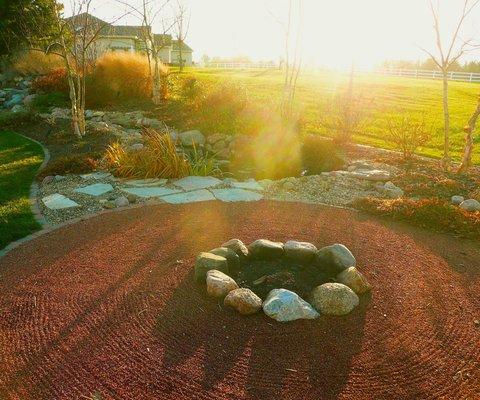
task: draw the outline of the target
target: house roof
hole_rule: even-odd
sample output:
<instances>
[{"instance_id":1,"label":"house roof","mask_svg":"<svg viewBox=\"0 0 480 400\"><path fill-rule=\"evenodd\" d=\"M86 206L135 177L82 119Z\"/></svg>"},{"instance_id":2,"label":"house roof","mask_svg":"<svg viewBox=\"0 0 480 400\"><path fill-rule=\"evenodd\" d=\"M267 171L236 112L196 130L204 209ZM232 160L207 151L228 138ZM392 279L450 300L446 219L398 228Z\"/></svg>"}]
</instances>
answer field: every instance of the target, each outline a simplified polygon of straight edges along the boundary
<instances>
[{"instance_id":1,"label":"house roof","mask_svg":"<svg viewBox=\"0 0 480 400\"><path fill-rule=\"evenodd\" d=\"M179 41L177 40L173 40L172 43L172 50L175 51L179 51L180 49ZM184 41L182 44L182 51L189 52L193 52L193 49L188 46Z\"/></svg>"},{"instance_id":2,"label":"house roof","mask_svg":"<svg viewBox=\"0 0 480 400\"><path fill-rule=\"evenodd\" d=\"M160 46L168 46L172 44L172 36L168 34L154 34L154 37L155 45Z\"/></svg>"},{"instance_id":3,"label":"house roof","mask_svg":"<svg viewBox=\"0 0 480 400\"><path fill-rule=\"evenodd\" d=\"M151 33L151 26L145 26L119 25L113 25L90 14L85 13L84 13L64 19L74 27L78 29L87 25L96 29L100 28L99 35L104 36L111 36L134 37L143 38L145 33ZM154 34L154 38L156 46L172 46L172 50L179 51L179 40L172 40L172 35L166 34ZM189 52L194 52L186 43L182 43L182 51Z\"/></svg>"}]
</instances>

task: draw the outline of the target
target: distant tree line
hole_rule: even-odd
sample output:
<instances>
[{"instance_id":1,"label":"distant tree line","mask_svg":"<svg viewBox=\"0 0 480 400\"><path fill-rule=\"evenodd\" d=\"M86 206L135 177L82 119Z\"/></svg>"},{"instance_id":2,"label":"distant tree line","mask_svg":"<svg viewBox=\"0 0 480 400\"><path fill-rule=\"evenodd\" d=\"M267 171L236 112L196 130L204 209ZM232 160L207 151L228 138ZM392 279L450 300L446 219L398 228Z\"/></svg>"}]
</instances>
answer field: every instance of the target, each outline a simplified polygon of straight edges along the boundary
<instances>
[{"instance_id":1,"label":"distant tree line","mask_svg":"<svg viewBox=\"0 0 480 400\"><path fill-rule=\"evenodd\" d=\"M395 60L389 60L385 61L379 65L379 68L386 69L411 69L434 70L440 70L437 64L430 58L423 61ZM450 71L473 73L480 73L480 61L472 61L461 63L455 60L449 68Z\"/></svg>"}]
</instances>

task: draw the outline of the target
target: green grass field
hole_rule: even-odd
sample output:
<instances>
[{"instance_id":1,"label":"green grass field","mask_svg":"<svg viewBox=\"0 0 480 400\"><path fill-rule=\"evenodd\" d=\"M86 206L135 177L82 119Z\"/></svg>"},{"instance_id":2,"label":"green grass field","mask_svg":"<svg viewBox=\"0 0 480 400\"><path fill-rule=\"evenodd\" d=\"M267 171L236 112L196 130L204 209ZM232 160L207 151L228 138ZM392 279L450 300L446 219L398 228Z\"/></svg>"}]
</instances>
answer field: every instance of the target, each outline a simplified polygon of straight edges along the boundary
<instances>
[{"instance_id":1,"label":"green grass field","mask_svg":"<svg viewBox=\"0 0 480 400\"><path fill-rule=\"evenodd\" d=\"M4 248L8 243L23 237L39 229L39 225L34 218L31 212L29 201L29 194L30 186L35 177L36 172L42 162L44 154L42 149L39 145L16 134L9 132L0 132L0 249Z\"/></svg>"},{"instance_id":2,"label":"green grass field","mask_svg":"<svg viewBox=\"0 0 480 400\"><path fill-rule=\"evenodd\" d=\"M424 120L428 126L434 126L434 136L428 146L419 150L420 154L440 158L443 151L443 136L442 83L438 81L363 74L355 76L354 87L355 93L361 96L365 105L366 121L360 132L355 135L355 142L386 148L392 147L385 139L386 118L390 115L399 115L405 113L417 120ZM346 74L319 72L304 72L299 79L296 97L297 105L303 116L306 123L306 130L311 133L319 133L326 136L331 135L321 123L321 115L328 110L328 105L339 91L345 91L349 78ZM213 81L230 80L246 87L251 98L263 104L273 101L277 103L281 96L283 75L281 71L267 70L206 70L199 69L191 71L199 78ZM458 161L463 148L464 142L463 128L476 106L477 97L480 93L480 85L472 83L451 82L449 96L451 120L451 156ZM473 157L476 164L480 164L480 150L477 144Z\"/></svg>"}]
</instances>

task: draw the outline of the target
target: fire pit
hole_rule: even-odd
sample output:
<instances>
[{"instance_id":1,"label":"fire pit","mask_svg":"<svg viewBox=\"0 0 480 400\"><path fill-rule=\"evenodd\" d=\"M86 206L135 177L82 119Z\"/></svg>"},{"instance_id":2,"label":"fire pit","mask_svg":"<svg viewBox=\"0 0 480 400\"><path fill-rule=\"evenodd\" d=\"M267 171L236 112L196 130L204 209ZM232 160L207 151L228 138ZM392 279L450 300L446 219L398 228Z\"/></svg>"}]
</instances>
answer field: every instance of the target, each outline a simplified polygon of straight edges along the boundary
<instances>
[{"instance_id":1,"label":"fire pit","mask_svg":"<svg viewBox=\"0 0 480 400\"><path fill-rule=\"evenodd\" d=\"M284 243L261 239L255 241L247 247L238 239L231 239L220 247L198 254L195 266L195 278L197 282L206 283L207 294L218 299L224 299L224 304L233 308L243 315L254 314L262 309L269 316L279 321L290 321L298 319L315 319L321 314L332 315L344 315L350 313L359 303L359 296L369 291L371 287L363 275L357 270L355 257L345 245L337 244L317 249L315 245L306 242L290 241Z\"/></svg>"}]
</instances>

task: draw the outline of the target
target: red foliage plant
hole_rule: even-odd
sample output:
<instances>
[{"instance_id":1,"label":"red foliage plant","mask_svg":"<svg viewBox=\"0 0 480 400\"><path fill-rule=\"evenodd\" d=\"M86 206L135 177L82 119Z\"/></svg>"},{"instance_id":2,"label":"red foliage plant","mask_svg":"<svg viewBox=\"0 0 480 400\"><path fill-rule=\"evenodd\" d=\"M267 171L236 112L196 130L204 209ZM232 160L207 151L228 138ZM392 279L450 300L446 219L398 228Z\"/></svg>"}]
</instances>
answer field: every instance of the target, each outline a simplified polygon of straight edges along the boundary
<instances>
[{"instance_id":1,"label":"red foliage plant","mask_svg":"<svg viewBox=\"0 0 480 400\"><path fill-rule=\"evenodd\" d=\"M52 92L60 92L67 93L68 89L67 74L65 68L55 68L50 71L46 74L34 80L32 84L32 88L37 91Z\"/></svg>"}]
</instances>

